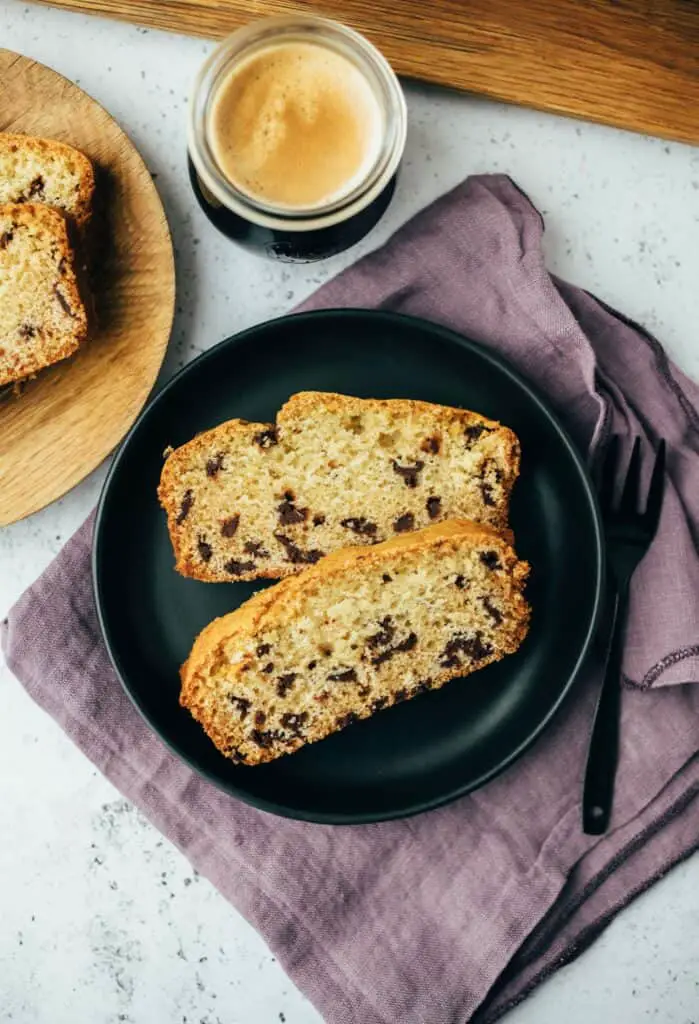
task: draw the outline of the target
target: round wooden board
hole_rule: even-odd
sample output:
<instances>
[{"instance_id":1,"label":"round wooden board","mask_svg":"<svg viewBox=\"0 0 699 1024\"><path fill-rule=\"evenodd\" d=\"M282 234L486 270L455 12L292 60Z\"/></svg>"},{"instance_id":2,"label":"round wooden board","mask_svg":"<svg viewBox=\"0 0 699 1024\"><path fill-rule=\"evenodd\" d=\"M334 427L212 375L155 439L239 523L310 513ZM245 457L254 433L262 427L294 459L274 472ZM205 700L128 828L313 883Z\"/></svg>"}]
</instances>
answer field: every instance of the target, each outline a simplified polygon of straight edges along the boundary
<instances>
[{"instance_id":1,"label":"round wooden board","mask_svg":"<svg viewBox=\"0 0 699 1024\"><path fill-rule=\"evenodd\" d=\"M0 48L0 81L2 85L0 129L57 139L81 149L96 165L98 242L92 268L96 321L86 346L75 357L37 375L19 398L5 397L0 400L0 526L7 525L42 508L77 484L109 454L131 426L153 387L167 347L174 313L175 277L172 244L162 204L149 173L135 147L109 114L82 90L52 70L24 56Z\"/></svg>"}]
</instances>

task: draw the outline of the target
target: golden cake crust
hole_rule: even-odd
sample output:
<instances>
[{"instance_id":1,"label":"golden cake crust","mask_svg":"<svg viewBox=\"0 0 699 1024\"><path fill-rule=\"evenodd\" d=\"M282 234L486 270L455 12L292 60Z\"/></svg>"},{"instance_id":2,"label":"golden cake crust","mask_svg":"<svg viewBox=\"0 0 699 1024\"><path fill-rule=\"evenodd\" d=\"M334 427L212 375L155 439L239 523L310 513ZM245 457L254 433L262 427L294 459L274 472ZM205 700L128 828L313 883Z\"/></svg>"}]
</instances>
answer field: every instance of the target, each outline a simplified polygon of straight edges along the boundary
<instances>
[{"instance_id":1,"label":"golden cake crust","mask_svg":"<svg viewBox=\"0 0 699 1024\"><path fill-rule=\"evenodd\" d=\"M450 518L466 518L504 528L507 523L510 494L519 471L520 444L511 430L474 412L412 400L361 399L332 393L304 392L292 396L280 411L275 424L234 419L202 433L167 455L157 493L165 510L178 572L209 582L284 577L302 571L324 555L347 546L373 543Z\"/></svg>"},{"instance_id":2,"label":"golden cake crust","mask_svg":"<svg viewBox=\"0 0 699 1024\"><path fill-rule=\"evenodd\" d=\"M61 210L73 220L83 234L86 230L92 214L95 184L93 167L89 159L80 151L64 143L54 140L14 133L0 133L0 203L41 203Z\"/></svg>"},{"instance_id":3,"label":"golden cake crust","mask_svg":"<svg viewBox=\"0 0 699 1024\"><path fill-rule=\"evenodd\" d=\"M0 386L21 380L73 354L87 338L87 314L78 284L75 255L69 239L68 225L65 216L59 211L40 204L0 204Z\"/></svg>"},{"instance_id":4,"label":"golden cake crust","mask_svg":"<svg viewBox=\"0 0 699 1024\"><path fill-rule=\"evenodd\" d=\"M530 567L518 559L507 538L488 525L449 520L371 547L354 547L335 552L304 572L257 593L237 610L212 622L200 633L182 670L181 702L194 715L222 754L249 765L261 763L298 749L376 711L467 674L516 651L527 633L530 611L522 592Z\"/></svg>"}]
</instances>

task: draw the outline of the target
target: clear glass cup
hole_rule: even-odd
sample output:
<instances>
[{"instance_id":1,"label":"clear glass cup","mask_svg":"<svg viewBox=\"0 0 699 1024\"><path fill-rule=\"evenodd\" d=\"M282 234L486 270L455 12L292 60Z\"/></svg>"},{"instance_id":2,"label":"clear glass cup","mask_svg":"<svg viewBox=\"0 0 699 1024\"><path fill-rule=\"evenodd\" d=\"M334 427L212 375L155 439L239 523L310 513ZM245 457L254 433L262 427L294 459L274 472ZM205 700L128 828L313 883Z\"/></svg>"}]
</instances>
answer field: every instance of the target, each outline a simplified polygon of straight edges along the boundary
<instances>
[{"instance_id":1,"label":"clear glass cup","mask_svg":"<svg viewBox=\"0 0 699 1024\"><path fill-rule=\"evenodd\" d=\"M274 258L296 262L307 262L324 258L349 248L367 234L381 217L392 197L405 144L407 120L405 99L396 75L382 54L360 34L337 22L312 16L286 16L266 19L244 27L223 40L207 59L196 81L190 108L188 147L190 180L199 204L215 226L233 241ZM353 188L339 199L307 209L276 207L238 189L223 173L216 161L210 137L212 104L221 85L235 66L258 51L280 42L309 42L335 50L357 66L372 90L380 112L381 132L376 159Z\"/></svg>"}]
</instances>

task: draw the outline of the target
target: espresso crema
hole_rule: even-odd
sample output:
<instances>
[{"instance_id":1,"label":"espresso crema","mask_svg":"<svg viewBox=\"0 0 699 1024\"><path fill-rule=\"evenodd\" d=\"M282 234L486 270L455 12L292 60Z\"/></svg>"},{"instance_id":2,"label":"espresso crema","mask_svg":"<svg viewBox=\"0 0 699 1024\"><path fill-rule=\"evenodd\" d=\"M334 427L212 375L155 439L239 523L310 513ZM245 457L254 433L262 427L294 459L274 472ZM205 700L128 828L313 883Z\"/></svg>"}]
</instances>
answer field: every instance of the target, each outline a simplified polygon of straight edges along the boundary
<instances>
[{"instance_id":1,"label":"espresso crema","mask_svg":"<svg viewBox=\"0 0 699 1024\"><path fill-rule=\"evenodd\" d=\"M274 208L310 210L340 201L362 183L378 158L384 127L381 106L367 78L352 60L328 46L306 41L284 41L258 49L235 65L217 85L209 107L208 132L212 154L221 172L235 188L257 201Z\"/></svg>"}]
</instances>

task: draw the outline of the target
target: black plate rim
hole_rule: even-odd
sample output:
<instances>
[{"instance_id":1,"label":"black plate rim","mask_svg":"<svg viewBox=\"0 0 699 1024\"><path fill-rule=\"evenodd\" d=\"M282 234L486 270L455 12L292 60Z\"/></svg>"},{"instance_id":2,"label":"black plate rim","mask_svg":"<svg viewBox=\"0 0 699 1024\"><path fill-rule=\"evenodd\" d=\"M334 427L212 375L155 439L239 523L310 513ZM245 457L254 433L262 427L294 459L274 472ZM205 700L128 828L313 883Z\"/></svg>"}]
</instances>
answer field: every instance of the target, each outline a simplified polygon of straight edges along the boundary
<instances>
[{"instance_id":1,"label":"black plate rim","mask_svg":"<svg viewBox=\"0 0 699 1024\"><path fill-rule=\"evenodd\" d=\"M341 825L360 825L407 818L444 806L482 787L507 769L529 750L551 723L569 695L589 652L598 628L604 605L607 571L602 519L595 489L584 461L569 433L547 400L528 379L498 353L454 330L424 318L391 311L357 307L349 308L330 308L291 314L264 321L224 339L200 354L179 370L145 406L117 450L104 482L96 510L91 557L93 591L100 629L111 664L126 694L146 724L179 759L222 791L256 808L283 817L320 824ZM131 441L153 408L169 394L196 367L215 357L225 347L238 345L263 332L271 325L282 326L288 322L343 318L372 319L426 330L485 359L523 389L547 419L562 441L577 471L585 493L594 531L597 575L593 606L588 628L577 659L555 701L526 739L495 765L476 778L458 784L439 795L393 811L369 812L314 812L261 798L219 777L200 764L166 736L148 715L120 667L119 654L112 643L102 599L102 575L100 571L102 530L112 482Z\"/></svg>"}]
</instances>

